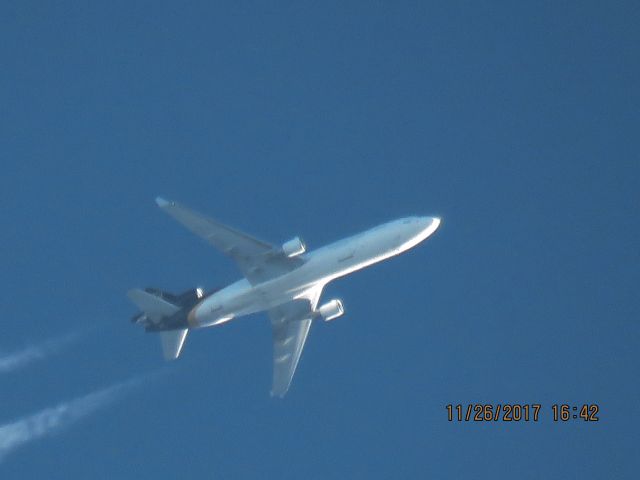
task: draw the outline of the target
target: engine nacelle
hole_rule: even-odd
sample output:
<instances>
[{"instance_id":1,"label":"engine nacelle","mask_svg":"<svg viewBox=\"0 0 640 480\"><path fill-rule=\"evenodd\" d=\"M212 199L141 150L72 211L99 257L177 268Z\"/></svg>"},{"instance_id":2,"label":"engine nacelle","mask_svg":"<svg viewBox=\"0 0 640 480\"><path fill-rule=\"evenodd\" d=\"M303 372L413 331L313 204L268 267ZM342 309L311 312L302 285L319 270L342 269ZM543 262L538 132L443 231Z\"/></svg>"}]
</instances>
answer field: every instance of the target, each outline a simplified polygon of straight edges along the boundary
<instances>
[{"instance_id":1,"label":"engine nacelle","mask_svg":"<svg viewBox=\"0 0 640 480\"><path fill-rule=\"evenodd\" d=\"M334 299L322 305L316 312L326 321L330 321L343 315L344 313L344 308L340 299Z\"/></svg>"},{"instance_id":2,"label":"engine nacelle","mask_svg":"<svg viewBox=\"0 0 640 480\"><path fill-rule=\"evenodd\" d=\"M304 242L298 237L294 237L294 238L286 242L282 246L282 250L287 257L294 257L300 255L306 251L306 246Z\"/></svg>"}]
</instances>

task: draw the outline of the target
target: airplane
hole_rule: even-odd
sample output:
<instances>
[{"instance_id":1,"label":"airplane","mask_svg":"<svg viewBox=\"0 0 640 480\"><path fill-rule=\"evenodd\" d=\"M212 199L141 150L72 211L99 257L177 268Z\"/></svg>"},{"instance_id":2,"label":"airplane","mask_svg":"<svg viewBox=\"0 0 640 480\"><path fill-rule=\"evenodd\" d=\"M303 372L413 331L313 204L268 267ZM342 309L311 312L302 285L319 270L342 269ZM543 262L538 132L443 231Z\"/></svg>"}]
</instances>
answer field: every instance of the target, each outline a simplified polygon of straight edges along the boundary
<instances>
[{"instance_id":1,"label":"airplane","mask_svg":"<svg viewBox=\"0 0 640 480\"><path fill-rule=\"evenodd\" d=\"M273 339L273 373L271 395L282 398L289 389L313 320L331 321L343 315L344 309L341 299L333 299L317 307L323 289L329 282L399 254L414 247L434 233L442 221L438 217L412 216L392 221L310 252L306 252L306 244L297 236L279 246L264 242L189 209L175 202L158 197L155 202L165 212L188 229L234 260L245 277L224 288L205 293L200 287L175 295L152 288L131 290L126 294L141 311L131 321L142 326L149 332L159 332L165 359L170 360L179 358L188 330L215 326L249 314L266 311L271 320Z\"/></svg>"}]
</instances>

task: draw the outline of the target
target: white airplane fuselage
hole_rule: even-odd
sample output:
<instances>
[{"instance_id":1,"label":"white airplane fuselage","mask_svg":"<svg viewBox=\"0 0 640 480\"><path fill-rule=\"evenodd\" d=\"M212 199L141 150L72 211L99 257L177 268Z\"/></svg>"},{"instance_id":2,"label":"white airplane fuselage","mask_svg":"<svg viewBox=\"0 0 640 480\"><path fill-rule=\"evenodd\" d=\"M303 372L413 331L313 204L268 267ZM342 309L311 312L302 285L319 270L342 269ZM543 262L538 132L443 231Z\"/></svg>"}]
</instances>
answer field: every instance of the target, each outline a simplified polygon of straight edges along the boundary
<instances>
[{"instance_id":1,"label":"white airplane fuselage","mask_svg":"<svg viewBox=\"0 0 640 480\"><path fill-rule=\"evenodd\" d=\"M188 316L188 323L191 328L206 327L220 324L237 317L270 309L298 298L313 298L315 292L331 281L401 253L413 247L427 238L438 228L441 219L434 217L406 217L373 228L364 232L333 243L301 256L305 261L301 266L287 273L259 284L252 285L247 279L240 280L206 297L192 309Z\"/></svg>"}]
</instances>

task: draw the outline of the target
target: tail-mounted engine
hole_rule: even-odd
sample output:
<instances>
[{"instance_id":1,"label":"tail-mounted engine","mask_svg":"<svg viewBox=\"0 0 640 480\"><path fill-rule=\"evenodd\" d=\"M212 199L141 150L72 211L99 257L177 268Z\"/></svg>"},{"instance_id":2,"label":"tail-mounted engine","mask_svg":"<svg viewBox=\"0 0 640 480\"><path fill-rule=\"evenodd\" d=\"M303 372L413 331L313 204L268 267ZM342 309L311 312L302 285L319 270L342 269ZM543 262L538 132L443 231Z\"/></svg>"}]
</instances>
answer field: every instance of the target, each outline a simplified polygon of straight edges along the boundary
<instances>
[{"instance_id":1,"label":"tail-mounted engine","mask_svg":"<svg viewBox=\"0 0 640 480\"><path fill-rule=\"evenodd\" d=\"M204 290L201 288L190 289L177 295L155 288L148 287L150 288L145 288L145 291L175 305L183 307L189 306L189 304L195 304L198 300L204 296Z\"/></svg>"},{"instance_id":2,"label":"tail-mounted engine","mask_svg":"<svg viewBox=\"0 0 640 480\"><path fill-rule=\"evenodd\" d=\"M203 288L190 289L177 295L155 288L144 288L145 292L161 299L179 308L175 314L159 319L153 319L144 311L138 313L131 318L131 322L140 324L151 329L167 329L174 324L182 323L182 317L186 317L188 313L205 295Z\"/></svg>"}]
</instances>

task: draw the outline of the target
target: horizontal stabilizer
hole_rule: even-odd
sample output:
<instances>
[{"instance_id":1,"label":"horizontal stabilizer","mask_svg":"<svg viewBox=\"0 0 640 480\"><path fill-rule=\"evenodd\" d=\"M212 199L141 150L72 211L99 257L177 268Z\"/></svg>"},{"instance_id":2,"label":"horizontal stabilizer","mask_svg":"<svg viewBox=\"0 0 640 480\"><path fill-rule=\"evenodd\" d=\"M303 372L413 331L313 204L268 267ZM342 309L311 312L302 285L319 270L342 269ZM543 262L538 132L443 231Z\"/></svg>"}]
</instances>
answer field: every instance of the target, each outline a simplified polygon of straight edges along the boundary
<instances>
[{"instance_id":1,"label":"horizontal stabilizer","mask_svg":"<svg viewBox=\"0 0 640 480\"><path fill-rule=\"evenodd\" d=\"M155 295L139 289L132 289L127 294L130 300L152 320L156 322L160 321L162 318L170 316L176 313L181 308Z\"/></svg>"},{"instance_id":2,"label":"horizontal stabilizer","mask_svg":"<svg viewBox=\"0 0 640 480\"><path fill-rule=\"evenodd\" d=\"M188 330L189 329L181 329L179 330L173 330L160 332L161 339L164 357L167 360L173 360L178 358L181 352Z\"/></svg>"}]
</instances>

